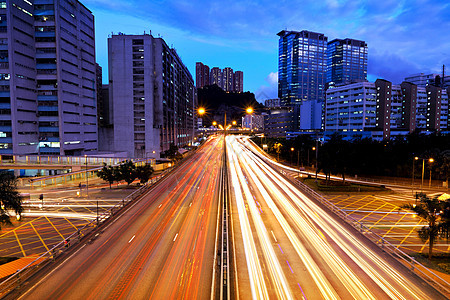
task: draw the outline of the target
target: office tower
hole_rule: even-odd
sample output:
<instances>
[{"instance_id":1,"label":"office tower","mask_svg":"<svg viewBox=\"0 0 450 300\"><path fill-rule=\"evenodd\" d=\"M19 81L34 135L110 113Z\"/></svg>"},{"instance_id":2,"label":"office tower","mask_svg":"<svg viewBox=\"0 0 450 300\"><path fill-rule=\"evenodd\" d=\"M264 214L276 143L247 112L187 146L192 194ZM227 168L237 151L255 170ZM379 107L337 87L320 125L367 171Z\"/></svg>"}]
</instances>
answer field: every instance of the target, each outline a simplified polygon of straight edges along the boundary
<instances>
[{"instance_id":1,"label":"office tower","mask_svg":"<svg viewBox=\"0 0 450 300\"><path fill-rule=\"evenodd\" d=\"M2 92L1 101L6 109L0 118L0 129L8 139L0 139L0 153L17 154L46 154L79 155L97 152L96 74L94 30L94 16L84 5L77 1L59 0L54 1L37 0L33 3L25 0L12 0L0 4L0 28L1 62L0 67Z\"/></svg>"},{"instance_id":2,"label":"office tower","mask_svg":"<svg viewBox=\"0 0 450 300\"><path fill-rule=\"evenodd\" d=\"M268 108L274 108L279 107L281 106L280 99L278 98L274 98L276 99L269 99L265 100L265 106Z\"/></svg>"},{"instance_id":3,"label":"office tower","mask_svg":"<svg viewBox=\"0 0 450 300\"><path fill-rule=\"evenodd\" d=\"M308 31L288 31L284 30L278 33L279 39L279 60L278 69L279 73L278 88L278 95L281 101L281 106L298 106L295 110L295 118L294 123L296 128L301 130L320 129L322 122L322 107L325 97L326 64L327 38L324 34Z\"/></svg>"},{"instance_id":4,"label":"office tower","mask_svg":"<svg viewBox=\"0 0 450 300\"><path fill-rule=\"evenodd\" d=\"M233 91L236 92L243 92L243 72L241 71L236 71L234 74L234 87Z\"/></svg>"},{"instance_id":5,"label":"office tower","mask_svg":"<svg viewBox=\"0 0 450 300\"><path fill-rule=\"evenodd\" d=\"M344 39L335 39L327 43L327 73L326 82L328 83L332 82L336 84L347 84L352 82L363 81L367 81L367 69L368 51L367 44L363 41L348 38Z\"/></svg>"},{"instance_id":6,"label":"office tower","mask_svg":"<svg viewBox=\"0 0 450 300\"><path fill-rule=\"evenodd\" d=\"M223 80L223 84L222 89L227 92L235 91L234 90L234 83L233 85L234 79L233 81L234 74L233 69L229 67L225 67L227 68L224 68L222 73L224 74L222 76Z\"/></svg>"},{"instance_id":7,"label":"office tower","mask_svg":"<svg viewBox=\"0 0 450 300\"><path fill-rule=\"evenodd\" d=\"M195 90L193 78L179 57L174 49L169 48L162 38L155 38L150 34L138 35L130 35L118 34L108 39L108 59L109 63L110 99L112 107L112 121L114 128L114 151L127 152L128 156L135 157L152 157L159 158L162 151L168 150L171 144L181 147L193 142L194 134L194 109L196 105Z\"/></svg>"},{"instance_id":8,"label":"office tower","mask_svg":"<svg viewBox=\"0 0 450 300\"><path fill-rule=\"evenodd\" d=\"M223 89L223 75L221 69L217 67L213 67L211 70L210 75L210 83L211 85L215 84L219 87Z\"/></svg>"},{"instance_id":9,"label":"office tower","mask_svg":"<svg viewBox=\"0 0 450 300\"><path fill-rule=\"evenodd\" d=\"M210 71L209 66L202 64L204 63L198 62L196 64L196 87L199 88L210 85Z\"/></svg>"}]
</instances>

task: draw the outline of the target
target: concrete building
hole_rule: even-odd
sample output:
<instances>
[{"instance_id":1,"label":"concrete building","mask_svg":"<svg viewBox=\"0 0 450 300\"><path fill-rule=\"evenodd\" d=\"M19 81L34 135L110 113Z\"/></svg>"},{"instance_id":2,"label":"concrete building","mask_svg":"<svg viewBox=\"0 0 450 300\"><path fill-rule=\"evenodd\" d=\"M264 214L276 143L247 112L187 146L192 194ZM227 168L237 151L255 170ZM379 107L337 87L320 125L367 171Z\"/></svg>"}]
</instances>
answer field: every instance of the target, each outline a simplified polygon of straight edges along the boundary
<instances>
[{"instance_id":1,"label":"concrete building","mask_svg":"<svg viewBox=\"0 0 450 300\"><path fill-rule=\"evenodd\" d=\"M238 92L242 93L243 91L243 72L241 71L236 71L235 73L234 71L234 76L233 80L234 86L233 90L234 92Z\"/></svg>"},{"instance_id":2,"label":"concrete building","mask_svg":"<svg viewBox=\"0 0 450 300\"><path fill-rule=\"evenodd\" d=\"M196 65L196 87L199 88L210 85L210 70L208 66L200 62L197 62Z\"/></svg>"},{"instance_id":3,"label":"concrete building","mask_svg":"<svg viewBox=\"0 0 450 300\"><path fill-rule=\"evenodd\" d=\"M252 113L254 114L248 114L243 117L242 118L242 127L247 129L254 130L263 131L264 129L264 115L256 114Z\"/></svg>"},{"instance_id":4,"label":"concrete building","mask_svg":"<svg viewBox=\"0 0 450 300\"><path fill-rule=\"evenodd\" d=\"M278 83L278 97L280 98L282 106L297 106L294 123L298 126L295 130L303 130L320 129L322 126L322 118L314 118L318 115L322 115L321 109L325 98L326 64L327 43L328 39L324 34L308 31L288 31L284 30L278 33L279 38ZM306 115L301 115L302 110L308 112ZM306 107L302 109L300 107L306 102ZM310 112L310 109L319 111ZM308 127L301 127L303 125Z\"/></svg>"},{"instance_id":5,"label":"concrete building","mask_svg":"<svg viewBox=\"0 0 450 300\"><path fill-rule=\"evenodd\" d=\"M268 108L272 108L281 107L281 103L279 98L274 98L276 99L269 99L265 100L265 106Z\"/></svg>"},{"instance_id":6,"label":"concrete building","mask_svg":"<svg viewBox=\"0 0 450 300\"><path fill-rule=\"evenodd\" d=\"M210 85L214 85L214 84L222 88L223 90L223 75L221 69L217 67L213 67L211 70L210 75ZM203 87L202 85L201 87Z\"/></svg>"},{"instance_id":7,"label":"concrete building","mask_svg":"<svg viewBox=\"0 0 450 300\"><path fill-rule=\"evenodd\" d=\"M325 131L339 131L345 133L353 133L369 131L372 137L378 139L389 139L393 136L406 134L418 130L425 132L436 132L449 130L448 115L448 96L450 92L450 88L444 89L430 85L423 87L407 82L395 86L391 82L378 78L375 82L360 82L328 89L326 95L325 118Z\"/></svg>"},{"instance_id":8,"label":"concrete building","mask_svg":"<svg viewBox=\"0 0 450 300\"><path fill-rule=\"evenodd\" d=\"M274 108L269 110L267 115L264 116L264 132L265 136L270 137L279 137L284 138L286 137L286 133L292 131L294 127L293 121L294 117L294 111L293 107L280 107Z\"/></svg>"},{"instance_id":9,"label":"concrete building","mask_svg":"<svg viewBox=\"0 0 450 300\"><path fill-rule=\"evenodd\" d=\"M217 67L213 67L209 73L209 67L201 62L196 62L196 87L201 88L208 85L216 85L225 91L230 92L243 92L243 72L239 71L233 72L233 68L227 67L222 70ZM209 77L207 80L207 75Z\"/></svg>"},{"instance_id":10,"label":"concrete building","mask_svg":"<svg viewBox=\"0 0 450 300\"><path fill-rule=\"evenodd\" d=\"M430 74L418 73L419 74L414 74L407 77L406 77L404 81L409 82L418 86L419 87L425 87L428 85L436 85L442 84L442 74L438 74L434 73ZM450 75L444 75L445 78L443 83L444 87L450 87ZM436 78L438 79L439 83L437 84L436 82Z\"/></svg>"},{"instance_id":11,"label":"concrete building","mask_svg":"<svg viewBox=\"0 0 450 300\"><path fill-rule=\"evenodd\" d=\"M0 6L0 108L0 137L0 154L33 154L78 155L96 153L98 148L97 134L95 45L94 36L94 16L84 5L77 1L59 0L52 1L42 0L29 1L21 0L4 1Z\"/></svg>"},{"instance_id":12,"label":"concrete building","mask_svg":"<svg viewBox=\"0 0 450 300\"><path fill-rule=\"evenodd\" d=\"M193 142L196 121L195 112L196 102L194 82L191 75L179 57L174 49L169 48L162 38L155 38L150 34L138 35L130 35L118 34L108 39L108 53L110 88L110 97L112 112L112 121L114 128L114 152L126 151L130 157L152 157L159 158L162 151L168 150L171 144L181 147Z\"/></svg>"},{"instance_id":13,"label":"concrete building","mask_svg":"<svg viewBox=\"0 0 450 300\"><path fill-rule=\"evenodd\" d=\"M327 65L326 82L328 83L332 82L335 84L347 84L352 82L363 81L367 81L367 69L368 51L367 44L363 41L348 38L344 39L335 39L327 43Z\"/></svg>"}]
</instances>

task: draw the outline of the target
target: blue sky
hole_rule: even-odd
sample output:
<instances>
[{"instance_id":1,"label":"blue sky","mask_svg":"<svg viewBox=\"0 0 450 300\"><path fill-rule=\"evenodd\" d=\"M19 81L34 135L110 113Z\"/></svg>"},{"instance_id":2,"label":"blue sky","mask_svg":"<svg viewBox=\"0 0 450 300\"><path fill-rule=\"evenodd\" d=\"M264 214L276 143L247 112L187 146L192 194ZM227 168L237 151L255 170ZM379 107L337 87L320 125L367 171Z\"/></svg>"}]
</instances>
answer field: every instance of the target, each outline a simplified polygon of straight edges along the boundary
<instances>
[{"instance_id":1,"label":"blue sky","mask_svg":"<svg viewBox=\"0 0 450 300\"><path fill-rule=\"evenodd\" d=\"M195 79L195 62L200 61L212 67L230 67L244 72L244 89L253 92L259 101L277 96L277 81L278 31L285 29L298 31L307 30L324 33L331 40L335 38L352 38L364 40L368 43L369 51L368 74L371 81L381 77L399 84L405 76L416 73L442 72L442 64L448 67L446 74L450 74L450 0L373 0L368 1L356 0L277 0L245 0L241 1L223 0L120 0L81 0L92 11L96 19L96 37L97 61L103 68L103 82L107 83L107 38L111 33L140 34L151 31L155 37L162 36L169 46L174 47Z\"/></svg>"}]
</instances>

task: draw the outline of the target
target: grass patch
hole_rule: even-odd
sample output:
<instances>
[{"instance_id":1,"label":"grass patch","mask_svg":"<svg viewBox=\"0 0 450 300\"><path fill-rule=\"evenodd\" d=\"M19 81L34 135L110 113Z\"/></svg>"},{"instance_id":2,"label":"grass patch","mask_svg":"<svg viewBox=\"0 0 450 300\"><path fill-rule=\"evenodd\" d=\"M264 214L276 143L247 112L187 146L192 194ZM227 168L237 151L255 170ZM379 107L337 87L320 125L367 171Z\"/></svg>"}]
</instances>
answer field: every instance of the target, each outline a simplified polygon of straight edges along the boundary
<instances>
[{"instance_id":1,"label":"grass patch","mask_svg":"<svg viewBox=\"0 0 450 300\"><path fill-rule=\"evenodd\" d=\"M16 257L0 257L0 265L2 265L8 263L17 259L19 258Z\"/></svg>"},{"instance_id":2,"label":"grass patch","mask_svg":"<svg viewBox=\"0 0 450 300\"><path fill-rule=\"evenodd\" d=\"M429 254L426 253L422 254L417 254L413 255L414 257L418 262L431 269L439 271L448 275L450 275L450 253L433 254L433 256L432 261L428 260L428 255Z\"/></svg>"},{"instance_id":3,"label":"grass patch","mask_svg":"<svg viewBox=\"0 0 450 300\"><path fill-rule=\"evenodd\" d=\"M324 180L320 179L316 182L315 178L303 178L302 181L311 188L318 191L326 193L351 193L358 192L356 193L364 192L368 193L377 192L385 192L390 191L383 186L376 186L366 185L350 183L351 182L345 182L333 180L329 180L328 183Z\"/></svg>"}]
</instances>

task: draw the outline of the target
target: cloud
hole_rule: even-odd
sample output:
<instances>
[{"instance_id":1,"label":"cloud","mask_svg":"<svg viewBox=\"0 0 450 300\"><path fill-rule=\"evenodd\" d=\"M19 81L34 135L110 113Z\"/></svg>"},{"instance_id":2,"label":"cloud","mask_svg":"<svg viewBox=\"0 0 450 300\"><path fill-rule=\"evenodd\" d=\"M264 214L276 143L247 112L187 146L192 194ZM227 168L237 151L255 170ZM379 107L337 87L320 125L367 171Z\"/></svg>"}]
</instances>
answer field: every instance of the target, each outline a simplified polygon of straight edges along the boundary
<instances>
[{"instance_id":1,"label":"cloud","mask_svg":"<svg viewBox=\"0 0 450 300\"><path fill-rule=\"evenodd\" d=\"M278 72L270 72L268 76L264 80L269 84L267 85L261 85L255 93L256 100L262 103L265 100L270 99L277 98L278 90Z\"/></svg>"},{"instance_id":2,"label":"cloud","mask_svg":"<svg viewBox=\"0 0 450 300\"><path fill-rule=\"evenodd\" d=\"M186 39L198 44L195 49L179 49L181 53L196 53L196 59L211 57L211 47L227 48L238 56L249 52L255 57L273 55L273 60L261 60L258 72L245 72L247 86L275 97L272 85L267 83L265 76L278 67L276 53L278 45L276 33L283 29L294 30L309 30L325 33L329 39L350 37L367 41L369 49L369 73L373 76L384 77L389 80L400 80L411 73L424 72L441 69L443 63L450 64L450 45L448 33L450 26L450 6L447 0L329 0L324 1L310 0L243 0L239 1L227 0L132 0L125 1L108 0L84 0L84 4L94 12L102 11L120 15L119 19L103 26L110 30L123 31L112 23L128 22L127 14L149 25L140 31L158 28L167 28L182 33L170 35L170 42L176 46L185 44ZM221 58L217 56L215 65L222 65ZM171 34L164 29L161 33L165 37Z\"/></svg>"}]
</instances>

